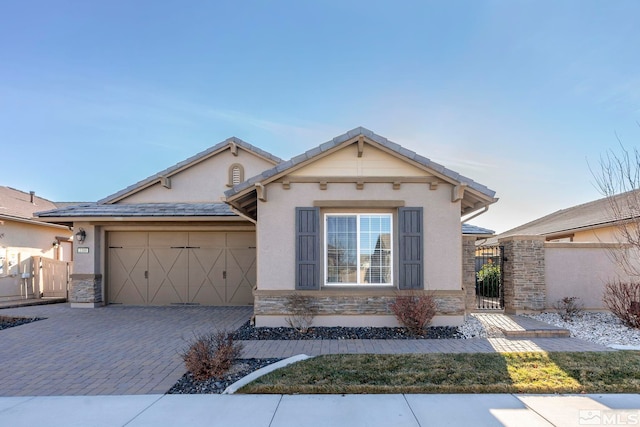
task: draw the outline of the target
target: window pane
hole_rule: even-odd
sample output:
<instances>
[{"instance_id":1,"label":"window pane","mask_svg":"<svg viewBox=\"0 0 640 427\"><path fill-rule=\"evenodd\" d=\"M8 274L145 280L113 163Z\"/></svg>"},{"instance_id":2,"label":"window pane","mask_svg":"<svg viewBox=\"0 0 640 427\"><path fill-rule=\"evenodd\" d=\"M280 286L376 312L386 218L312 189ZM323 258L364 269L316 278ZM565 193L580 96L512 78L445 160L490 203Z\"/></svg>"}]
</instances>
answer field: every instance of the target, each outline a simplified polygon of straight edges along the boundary
<instances>
[{"instance_id":1,"label":"window pane","mask_svg":"<svg viewBox=\"0 0 640 427\"><path fill-rule=\"evenodd\" d=\"M391 227L391 220L390 216L370 216L362 215L363 223L367 222L368 228L361 228L361 266L363 273L362 280L366 283L391 283L391 235L390 231Z\"/></svg>"},{"instance_id":2,"label":"window pane","mask_svg":"<svg viewBox=\"0 0 640 427\"><path fill-rule=\"evenodd\" d=\"M327 216L327 283L357 283L357 239L356 216Z\"/></svg>"},{"instance_id":3,"label":"window pane","mask_svg":"<svg viewBox=\"0 0 640 427\"><path fill-rule=\"evenodd\" d=\"M327 249L326 270L326 283L335 283L362 284L366 283L377 284L392 284L391 263L391 249L392 245L391 228L392 215L363 214L361 215L326 215L326 245Z\"/></svg>"}]
</instances>

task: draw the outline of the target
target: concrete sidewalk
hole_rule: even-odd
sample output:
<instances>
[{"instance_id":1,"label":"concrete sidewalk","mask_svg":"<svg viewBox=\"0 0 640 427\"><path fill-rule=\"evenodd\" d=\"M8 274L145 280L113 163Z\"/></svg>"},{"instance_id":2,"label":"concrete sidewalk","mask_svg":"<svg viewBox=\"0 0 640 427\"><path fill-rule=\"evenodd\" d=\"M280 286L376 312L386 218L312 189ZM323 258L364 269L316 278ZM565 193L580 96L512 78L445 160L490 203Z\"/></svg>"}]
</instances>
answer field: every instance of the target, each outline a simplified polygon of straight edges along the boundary
<instances>
[{"instance_id":1,"label":"concrete sidewalk","mask_svg":"<svg viewBox=\"0 0 640 427\"><path fill-rule=\"evenodd\" d=\"M45 426L50 427L92 426L99 427L185 426L193 427L217 425L224 426L279 427L350 426L386 427L453 426L560 426L565 427L585 425L636 425L640 420L640 396L627 394L607 395L528 395L498 394L470 395L393 395L168 395L49 397L12 397L0 398L0 425L19 427Z\"/></svg>"}]
</instances>

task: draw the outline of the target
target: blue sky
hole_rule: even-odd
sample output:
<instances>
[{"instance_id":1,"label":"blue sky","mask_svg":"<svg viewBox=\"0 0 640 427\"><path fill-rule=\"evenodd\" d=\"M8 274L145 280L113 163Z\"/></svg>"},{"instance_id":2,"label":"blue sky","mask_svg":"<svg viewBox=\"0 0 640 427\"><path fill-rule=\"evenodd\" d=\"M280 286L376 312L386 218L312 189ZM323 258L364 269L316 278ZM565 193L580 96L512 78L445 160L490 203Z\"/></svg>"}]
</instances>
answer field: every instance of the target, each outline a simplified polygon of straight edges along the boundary
<instances>
[{"instance_id":1,"label":"blue sky","mask_svg":"<svg viewBox=\"0 0 640 427\"><path fill-rule=\"evenodd\" d=\"M234 135L286 159L361 125L481 183L496 191L500 201L471 222L500 232L554 211L600 197L589 169L609 149L617 149L617 136L630 148L640 141L640 1L372 1L130 1L8 0L0 3L0 145L2 152L0 183L59 201L96 201Z\"/></svg>"}]
</instances>

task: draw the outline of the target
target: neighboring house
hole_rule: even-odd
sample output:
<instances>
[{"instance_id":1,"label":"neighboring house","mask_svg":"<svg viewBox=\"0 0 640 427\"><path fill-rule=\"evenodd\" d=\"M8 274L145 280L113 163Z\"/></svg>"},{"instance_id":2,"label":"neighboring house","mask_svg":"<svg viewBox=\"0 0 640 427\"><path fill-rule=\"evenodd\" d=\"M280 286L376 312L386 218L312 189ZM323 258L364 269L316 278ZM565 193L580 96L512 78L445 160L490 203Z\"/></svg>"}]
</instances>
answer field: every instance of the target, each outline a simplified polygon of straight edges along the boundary
<instances>
[{"instance_id":1,"label":"neighboring house","mask_svg":"<svg viewBox=\"0 0 640 427\"><path fill-rule=\"evenodd\" d=\"M618 214L614 215L611 208L611 202L607 197L560 210L492 237L482 244L487 245L497 244L498 239L516 235L530 235L543 236L547 242L598 242L615 243L619 241L616 231L621 221L633 220L638 218L638 213L622 208ZM637 194L625 193L615 197L615 202L620 208L626 205L625 201L631 194L631 198L634 203L639 199Z\"/></svg>"},{"instance_id":2,"label":"neighboring house","mask_svg":"<svg viewBox=\"0 0 640 427\"><path fill-rule=\"evenodd\" d=\"M613 281L637 281L636 272L639 271L637 249L627 243L619 230L622 224L634 224L638 219L638 190L617 195L612 199L604 198L560 210L492 237L478 240L478 252L486 250L491 246L500 246L505 260L503 267L505 306L507 312L539 311L552 309L559 300L566 297L578 297L586 310L606 310L602 300L606 284Z\"/></svg>"},{"instance_id":3,"label":"neighboring house","mask_svg":"<svg viewBox=\"0 0 640 427\"><path fill-rule=\"evenodd\" d=\"M387 305L400 293L433 291L439 306L439 324L460 324L465 313L465 293L462 282L462 235L489 235L491 231L467 225L461 227L461 218L478 213L497 200L493 191L363 128L357 128L286 162L234 137L99 202L38 213L43 220L70 225L85 232L85 242L77 248L71 298L73 306L95 306L109 303L163 305L176 304L253 305L257 326L285 325L287 297L295 293L307 295L318 308L317 325L384 325L397 324Z\"/></svg>"},{"instance_id":4,"label":"neighboring house","mask_svg":"<svg viewBox=\"0 0 640 427\"><path fill-rule=\"evenodd\" d=\"M40 257L57 260L71 261L72 253L71 231L69 227L44 222L33 217L34 212L57 208L56 204L43 198L36 196L34 192L28 193L8 187L0 186L0 301L5 301L38 297L42 289L33 280L34 267L33 262L33 257Z\"/></svg>"}]
</instances>

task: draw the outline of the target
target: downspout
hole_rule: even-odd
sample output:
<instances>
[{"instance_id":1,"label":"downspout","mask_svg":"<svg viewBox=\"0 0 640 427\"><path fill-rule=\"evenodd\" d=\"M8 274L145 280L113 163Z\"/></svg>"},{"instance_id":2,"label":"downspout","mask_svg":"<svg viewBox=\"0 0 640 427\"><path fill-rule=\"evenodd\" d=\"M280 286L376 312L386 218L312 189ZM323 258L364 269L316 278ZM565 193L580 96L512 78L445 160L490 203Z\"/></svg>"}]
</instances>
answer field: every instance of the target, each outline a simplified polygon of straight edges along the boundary
<instances>
[{"instance_id":1,"label":"downspout","mask_svg":"<svg viewBox=\"0 0 640 427\"><path fill-rule=\"evenodd\" d=\"M489 205L485 205L483 210L480 210L482 211L476 213L470 217L460 221L462 222L460 223L464 223L469 221L478 216L487 212L489 208Z\"/></svg>"}]
</instances>

